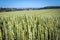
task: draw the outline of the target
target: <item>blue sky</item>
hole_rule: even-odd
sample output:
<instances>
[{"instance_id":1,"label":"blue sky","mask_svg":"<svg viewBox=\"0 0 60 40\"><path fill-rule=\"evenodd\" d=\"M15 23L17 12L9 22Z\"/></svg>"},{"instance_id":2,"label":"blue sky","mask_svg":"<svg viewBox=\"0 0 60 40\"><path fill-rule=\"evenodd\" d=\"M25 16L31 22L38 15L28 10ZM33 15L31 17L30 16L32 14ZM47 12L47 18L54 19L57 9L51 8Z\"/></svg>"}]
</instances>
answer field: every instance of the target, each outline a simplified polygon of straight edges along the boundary
<instances>
[{"instance_id":1,"label":"blue sky","mask_svg":"<svg viewBox=\"0 0 60 40\"><path fill-rule=\"evenodd\" d=\"M38 8L48 6L60 6L60 0L0 0L0 7L4 7L13 8Z\"/></svg>"}]
</instances>

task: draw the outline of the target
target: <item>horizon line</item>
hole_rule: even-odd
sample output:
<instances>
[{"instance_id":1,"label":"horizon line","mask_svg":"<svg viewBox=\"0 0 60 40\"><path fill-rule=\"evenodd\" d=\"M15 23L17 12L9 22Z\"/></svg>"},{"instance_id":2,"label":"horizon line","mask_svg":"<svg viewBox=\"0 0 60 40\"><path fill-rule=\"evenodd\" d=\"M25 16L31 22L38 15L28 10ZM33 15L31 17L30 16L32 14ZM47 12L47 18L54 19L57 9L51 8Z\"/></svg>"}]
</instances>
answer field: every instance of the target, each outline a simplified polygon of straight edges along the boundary
<instances>
[{"instance_id":1,"label":"horizon line","mask_svg":"<svg viewBox=\"0 0 60 40\"><path fill-rule=\"evenodd\" d=\"M39 8L50 7L60 7L60 6L45 6L43 7L0 7L1 8Z\"/></svg>"}]
</instances>

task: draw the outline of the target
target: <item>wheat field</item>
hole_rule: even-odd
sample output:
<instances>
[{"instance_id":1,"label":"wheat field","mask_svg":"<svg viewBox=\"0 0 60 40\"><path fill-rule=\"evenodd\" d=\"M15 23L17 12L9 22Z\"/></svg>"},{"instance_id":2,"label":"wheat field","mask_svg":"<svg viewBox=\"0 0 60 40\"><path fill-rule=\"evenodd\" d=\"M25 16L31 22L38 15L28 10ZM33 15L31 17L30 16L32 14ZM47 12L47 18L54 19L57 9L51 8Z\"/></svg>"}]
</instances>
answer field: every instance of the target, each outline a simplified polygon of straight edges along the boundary
<instances>
[{"instance_id":1,"label":"wheat field","mask_svg":"<svg viewBox=\"0 0 60 40\"><path fill-rule=\"evenodd\" d=\"M5 12L0 12L0 40L60 40L60 31L59 33L60 29L60 9L47 9L43 10L33 10L25 11L27 10L23 11L19 11Z\"/></svg>"}]
</instances>

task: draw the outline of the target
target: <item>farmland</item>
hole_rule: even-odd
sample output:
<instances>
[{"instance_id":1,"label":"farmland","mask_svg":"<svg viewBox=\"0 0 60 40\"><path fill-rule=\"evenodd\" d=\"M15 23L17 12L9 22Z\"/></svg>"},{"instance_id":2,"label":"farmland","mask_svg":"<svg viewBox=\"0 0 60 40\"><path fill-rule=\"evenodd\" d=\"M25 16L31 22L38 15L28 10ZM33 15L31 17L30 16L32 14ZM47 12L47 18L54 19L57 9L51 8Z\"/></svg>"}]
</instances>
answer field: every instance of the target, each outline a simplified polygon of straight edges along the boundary
<instances>
[{"instance_id":1,"label":"farmland","mask_svg":"<svg viewBox=\"0 0 60 40\"><path fill-rule=\"evenodd\" d=\"M18 11L4 12L0 12L0 40L60 40L60 31L59 33L60 29L60 9L46 9L42 10L33 10L25 11L27 10L23 11Z\"/></svg>"}]
</instances>

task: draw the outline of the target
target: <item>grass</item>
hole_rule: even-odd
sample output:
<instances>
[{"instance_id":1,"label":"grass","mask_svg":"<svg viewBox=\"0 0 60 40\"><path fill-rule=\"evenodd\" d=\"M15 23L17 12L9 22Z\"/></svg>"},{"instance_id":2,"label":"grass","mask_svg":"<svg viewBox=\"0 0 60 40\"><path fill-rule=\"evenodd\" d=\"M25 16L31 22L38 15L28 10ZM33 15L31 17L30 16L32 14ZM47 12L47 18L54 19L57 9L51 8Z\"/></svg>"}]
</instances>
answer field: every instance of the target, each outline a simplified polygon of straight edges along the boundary
<instances>
[{"instance_id":1,"label":"grass","mask_svg":"<svg viewBox=\"0 0 60 40\"><path fill-rule=\"evenodd\" d=\"M45 10L36 10L22 11L16 11L12 12L14 11L10 12L1 12L0 15L0 40L60 40L60 35L59 37L60 33L59 31L60 29L60 9L47 9Z\"/></svg>"}]
</instances>

